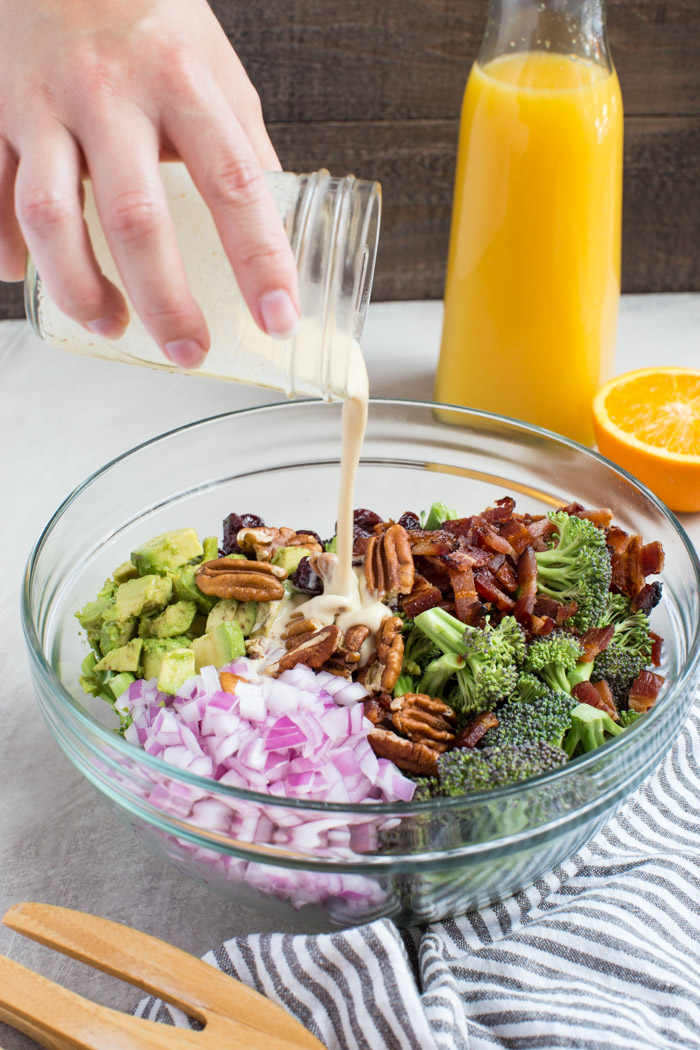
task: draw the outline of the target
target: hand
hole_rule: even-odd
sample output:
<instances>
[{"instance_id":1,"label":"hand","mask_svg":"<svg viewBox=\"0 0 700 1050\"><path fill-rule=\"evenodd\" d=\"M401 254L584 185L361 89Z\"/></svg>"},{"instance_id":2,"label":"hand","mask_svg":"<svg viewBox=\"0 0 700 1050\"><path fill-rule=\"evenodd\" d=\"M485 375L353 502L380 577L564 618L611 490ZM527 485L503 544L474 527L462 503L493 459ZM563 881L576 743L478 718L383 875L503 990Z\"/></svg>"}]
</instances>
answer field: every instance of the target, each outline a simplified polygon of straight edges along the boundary
<instances>
[{"instance_id":1,"label":"hand","mask_svg":"<svg viewBox=\"0 0 700 1050\"><path fill-rule=\"evenodd\" d=\"M0 280L22 280L26 250L31 253L47 289L61 311L98 334L118 339L128 322L128 308L119 290L99 272L82 216L82 176L90 173L101 223L132 305L166 356L181 367L197 367L210 345L204 317L189 291L159 173L159 159L177 157L184 161L209 208L247 304L259 326L273 336L289 335L298 320L298 296L295 266L289 243L263 173L280 167L263 122L259 98L205 0L0 0Z\"/></svg>"}]
</instances>

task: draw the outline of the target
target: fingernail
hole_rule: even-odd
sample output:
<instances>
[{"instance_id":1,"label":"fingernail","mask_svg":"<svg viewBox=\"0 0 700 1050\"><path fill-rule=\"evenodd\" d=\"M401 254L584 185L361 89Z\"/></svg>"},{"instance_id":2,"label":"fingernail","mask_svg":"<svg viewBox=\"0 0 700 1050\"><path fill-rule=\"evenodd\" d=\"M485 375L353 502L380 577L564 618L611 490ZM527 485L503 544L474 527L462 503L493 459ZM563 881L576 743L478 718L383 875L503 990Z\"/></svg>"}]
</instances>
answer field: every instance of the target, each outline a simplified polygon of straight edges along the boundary
<instances>
[{"instance_id":1,"label":"fingernail","mask_svg":"<svg viewBox=\"0 0 700 1050\"><path fill-rule=\"evenodd\" d=\"M85 323L85 327L93 333L108 339L115 339L120 337L124 332L126 325L124 320L116 316L108 316Z\"/></svg>"},{"instance_id":2,"label":"fingernail","mask_svg":"<svg viewBox=\"0 0 700 1050\"><path fill-rule=\"evenodd\" d=\"M197 368L204 361L206 354L201 345L196 341L192 339L183 339L169 342L165 344L164 349L166 355L171 362L180 368L187 369Z\"/></svg>"},{"instance_id":3,"label":"fingernail","mask_svg":"<svg viewBox=\"0 0 700 1050\"><path fill-rule=\"evenodd\" d=\"M265 293L261 298L259 304L260 312L264 328L267 334L276 338L290 338L297 332L299 325L299 314L289 294L281 289Z\"/></svg>"}]
</instances>

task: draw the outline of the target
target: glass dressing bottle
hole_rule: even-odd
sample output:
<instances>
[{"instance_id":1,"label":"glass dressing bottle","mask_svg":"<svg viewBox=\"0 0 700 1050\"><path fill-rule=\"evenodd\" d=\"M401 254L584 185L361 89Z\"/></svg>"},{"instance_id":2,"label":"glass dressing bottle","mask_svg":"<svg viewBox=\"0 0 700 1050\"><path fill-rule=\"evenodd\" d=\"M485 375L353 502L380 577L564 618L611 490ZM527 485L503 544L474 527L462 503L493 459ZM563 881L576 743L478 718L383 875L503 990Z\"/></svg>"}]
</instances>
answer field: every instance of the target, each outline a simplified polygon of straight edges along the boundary
<instances>
[{"instance_id":1,"label":"glass dressing bottle","mask_svg":"<svg viewBox=\"0 0 700 1050\"><path fill-rule=\"evenodd\" d=\"M591 409L592 395L612 370L619 298L622 176L622 101L606 40L604 0L491 0L485 37L465 90L461 119L436 400L493 411L541 425L590 445L593 440Z\"/></svg>"},{"instance_id":2,"label":"glass dressing bottle","mask_svg":"<svg viewBox=\"0 0 700 1050\"><path fill-rule=\"evenodd\" d=\"M297 334L290 340L273 339L258 328L242 297L208 209L182 162L162 163L161 173L192 295L202 308L211 336L211 347L204 363L194 374L238 381L282 391L290 397L299 396L343 399L348 393L352 358L356 355L365 320L373 276L382 199L379 184L352 177L332 178L326 170L310 174L268 173L268 179L295 254L299 276L301 319ZM181 371L167 361L133 310L128 328L120 339L112 342L93 334L62 313L52 301L30 257L25 278L25 305L28 318L37 333L46 341L74 353L172 371ZM97 213L89 179L85 181L84 213L98 262L106 276L127 296L113 261Z\"/></svg>"}]
</instances>

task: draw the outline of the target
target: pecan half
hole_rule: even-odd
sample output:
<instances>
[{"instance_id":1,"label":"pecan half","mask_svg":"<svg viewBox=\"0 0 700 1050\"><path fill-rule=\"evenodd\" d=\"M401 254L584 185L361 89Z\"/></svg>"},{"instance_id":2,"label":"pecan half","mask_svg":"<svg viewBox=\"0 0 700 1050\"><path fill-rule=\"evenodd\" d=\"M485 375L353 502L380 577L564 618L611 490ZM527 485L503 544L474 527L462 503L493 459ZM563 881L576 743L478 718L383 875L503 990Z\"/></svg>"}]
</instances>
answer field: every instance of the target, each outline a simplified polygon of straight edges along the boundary
<instances>
[{"instance_id":1,"label":"pecan half","mask_svg":"<svg viewBox=\"0 0 700 1050\"><path fill-rule=\"evenodd\" d=\"M306 638L302 642L286 652L276 663L267 668L266 673L275 676L286 670L290 669L301 663L315 670L321 668L338 646L342 632L336 625L327 625Z\"/></svg>"},{"instance_id":2,"label":"pecan half","mask_svg":"<svg viewBox=\"0 0 700 1050\"><path fill-rule=\"evenodd\" d=\"M235 598L241 601L252 601L265 602L279 600L284 597L284 588L281 581L288 575L283 568L263 562L254 562L241 559L220 558L206 562L199 566L195 575L196 585L203 593L221 598Z\"/></svg>"},{"instance_id":3,"label":"pecan half","mask_svg":"<svg viewBox=\"0 0 700 1050\"><path fill-rule=\"evenodd\" d=\"M393 762L399 769L416 774L426 776L432 776L436 774L438 752L425 744L409 740L381 727L376 727L369 732L368 739L373 750L378 757L386 758Z\"/></svg>"},{"instance_id":4,"label":"pecan half","mask_svg":"<svg viewBox=\"0 0 700 1050\"><path fill-rule=\"evenodd\" d=\"M453 727L456 715L453 709L438 697L431 697L426 694L406 693L391 700L392 721L398 732L415 742L422 743L438 752L445 752L455 738Z\"/></svg>"},{"instance_id":5,"label":"pecan half","mask_svg":"<svg viewBox=\"0 0 700 1050\"><path fill-rule=\"evenodd\" d=\"M243 677L231 672L221 671L219 674L220 686L222 691L233 694L235 693L238 682L245 681L247 680Z\"/></svg>"},{"instance_id":6,"label":"pecan half","mask_svg":"<svg viewBox=\"0 0 700 1050\"><path fill-rule=\"evenodd\" d=\"M361 658L361 648L370 633L369 628L360 623L349 628L335 651L324 665L323 669L340 676L350 678L358 666Z\"/></svg>"},{"instance_id":7,"label":"pecan half","mask_svg":"<svg viewBox=\"0 0 700 1050\"><path fill-rule=\"evenodd\" d=\"M301 546L313 552L321 552L323 548L314 536L304 533L297 533L292 529L285 527L277 528L263 526L254 528L244 528L239 531L236 537L236 541L241 550L253 552L257 560L266 562L270 561L277 549L283 546Z\"/></svg>"},{"instance_id":8,"label":"pecan half","mask_svg":"<svg viewBox=\"0 0 700 1050\"><path fill-rule=\"evenodd\" d=\"M401 634L402 624L400 617L389 616L384 619L376 635L376 655L358 674L358 681L364 684L370 694L380 692L392 692L400 674L403 659L404 645L403 638Z\"/></svg>"},{"instance_id":9,"label":"pecan half","mask_svg":"<svg viewBox=\"0 0 700 1050\"><path fill-rule=\"evenodd\" d=\"M413 587L415 572L410 540L407 531L400 525L392 523L381 534L370 537L365 548L364 559L364 571L368 592L379 601L391 601L401 594L410 594Z\"/></svg>"},{"instance_id":10,"label":"pecan half","mask_svg":"<svg viewBox=\"0 0 700 1050\"><path fill-rule=\"evenodd\" d=\"M281 638L288 650L294 648L321 629L323 625L322 621L304 618L302 613L296 613L291 616L285 629L281 634Z\"/></svg>"}]
</instances>

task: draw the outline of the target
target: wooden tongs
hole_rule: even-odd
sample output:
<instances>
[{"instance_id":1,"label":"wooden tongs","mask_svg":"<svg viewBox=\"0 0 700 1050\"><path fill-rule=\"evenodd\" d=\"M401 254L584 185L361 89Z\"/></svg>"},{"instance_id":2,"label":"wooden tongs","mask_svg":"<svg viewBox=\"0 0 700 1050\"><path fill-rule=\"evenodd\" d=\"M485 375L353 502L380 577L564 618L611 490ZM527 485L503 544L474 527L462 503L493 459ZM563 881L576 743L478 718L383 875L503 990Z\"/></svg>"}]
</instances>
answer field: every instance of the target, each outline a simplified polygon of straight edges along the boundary
<instances>
[{"instance_id":1,"label":"wooden tongs","mask_svg":"<svg viewBox=\"0 0 700 1050\"><path fill-rule=\"evenodd\" d=\"M201 1031L178 1028L132 1016L95 1003L0 955L0 1020L19 1030L51 1050L217 1050L239 1047L251 1050L323 1050L322 1044L283 1008L210 965L165 942L121 924L77 911L39 903L22 903L11 907L2 920L11 929L168 1001L205 1025Z\"/></svg>"}]
</instances>

